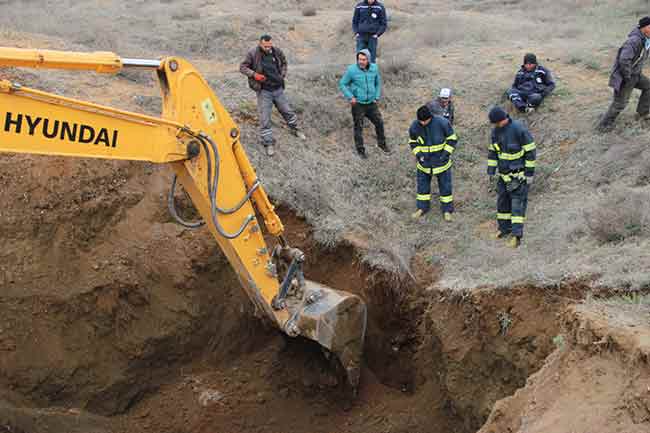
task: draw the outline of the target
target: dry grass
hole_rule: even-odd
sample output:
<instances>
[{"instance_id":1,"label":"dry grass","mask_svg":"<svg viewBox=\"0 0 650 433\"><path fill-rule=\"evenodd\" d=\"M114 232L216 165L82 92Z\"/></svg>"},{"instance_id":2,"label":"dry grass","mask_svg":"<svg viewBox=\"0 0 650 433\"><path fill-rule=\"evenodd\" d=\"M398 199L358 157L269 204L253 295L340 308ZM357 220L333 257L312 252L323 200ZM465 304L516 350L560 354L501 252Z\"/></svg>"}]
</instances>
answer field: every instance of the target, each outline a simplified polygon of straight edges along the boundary
<instances>
[{"instance_id":1,"label":"dry grass","mask_svg":"<svg viewBox=\"0 0 650 433\"><path fill-rule=\"evenodd\" d=\"M273 2L273 13L262 13L271 2L259 1L254 9L233 0L221 0L190 10L185 3L141 2L127 6L96 1L84 6L65 0L54 10L43 10L44 2L33 1L20 8L9 8L0 18L5 36L23 32L38 33L65 49L114 49L131 56L183 55L200 61L212 87L241 124L246 145L264 183L275 199L304 214L314 227L317 241L332 246L346 238L361 239L367 246L364 261L407 276L416 253L444 266L443 284L453 287L470 287L525 279L546 282L576 274L607 271L607 277L642 284L646 276L625 270L643 262L648 246L647 226L637 199L622 199L619 212L611 216L604 202L607 192L635 190L639 195L648 193L650 158L645 148L650 132L633 121L629 111L622 115L616 133L598 137L591 127L610 99L605 76L617 48L647 6L646 0L556 0L502 2L497 0L448 2L436 0L389 3L390 29L380 40L380 64L386 85L381 106L393 155L384 157L374 146L374 132L370 126L365 130L370 159L364 163L354 156L350 109L339 93L337 83L354 54L350 23L350 2L335 0L316 10L323 27L313 32L312 6L288 1ZM485 182L485 148L490 130L484 114L510 84L524 52L534 50L559 79L558 89L537 114L525 118L540 147L538 182L532 191L524 248L516 253L486 238L494 212L494 192L488 192ZM450 225L442 224L438 211L431 212L420 225L407 218L415 206L415 166L406 144L406 131L417 107L430 99L434 90L444 85L455 88L458 114L457 131L461 138L454 170L457 221ZM288 94L310 139L305 143L293 141L282 127L281 118L274 117L279 153L272 159L265 157L258 145L254 96L236 68L246 49L254 45L259 34L269 32L289 56ZM70 95L72 76L40 73L31 79L41 87ZM153 113L160 101L144 93L139 96L129 95L123 99ZM151 85L128 73L120 78L132 84ZM407 13L414 7L435 11L431 16ZM620 221L613 232L609 233L608 219ZM209 68L212 61L221 65L215 73Z\"/></svg>"},{"instance_id":2,"label":"dry grass","mask_svg":"<svg viewBox=\"0 0 650 433\"><path fill-rule=\"evenodd\" d=\"M629 188L617 188L606 192L601 200L586 212L587 225L593 236L602 243L615 242L620 242L637 237L650 237L650 193L633 190Z\"/></svg>"}]
</instances>

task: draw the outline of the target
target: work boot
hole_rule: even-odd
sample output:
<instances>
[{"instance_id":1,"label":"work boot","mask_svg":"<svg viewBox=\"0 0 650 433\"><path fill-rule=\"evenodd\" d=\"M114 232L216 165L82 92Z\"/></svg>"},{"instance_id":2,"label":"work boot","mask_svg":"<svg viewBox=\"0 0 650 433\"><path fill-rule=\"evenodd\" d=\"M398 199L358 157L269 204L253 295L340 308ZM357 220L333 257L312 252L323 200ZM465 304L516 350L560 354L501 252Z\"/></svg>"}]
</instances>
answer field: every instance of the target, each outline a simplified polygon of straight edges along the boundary
<instances>
[{"instance_id":1,"label":"work boot","mask_svg":"<svg viewBox=\"0 0 650 433\"><path fill-rule=\"evenodd\" d=\"M454 220L453 215L451 212L444 212L443 217L444 221L448 222L452 222Z\"/></svg>"},{"instance_id":2,"label":"work boot","mask_svg":"<svg viewBox=\"0 0 650 433\"><path fill-rule=\"evenodd\" d=\"M506 245L511 248L515 249L519 247L521 243L521 237L515 236L513 236L506 241Z\"/></svg>"},{"instance_id":3,"label":"work boot","mask_svg":"<svg viewBox=\"0 0 650 433\"><path fill-rule=\"evenodd\" d=\"M413 220L417 220L421 218L425 213L422 209L417 209L411 216L411 217Z\"/></svg>"},{"instance_id":4,"label":"work boot","mask_svg":"<svg viewBox=\"0 0 650 433\"><path fill-rule=\"evenodd\" d=\"M275 152L274 147L275 146L271 144L267 146L266 147L266 154L269 156L273 156Z\"/></svg>"},{"instance_id":5,"label":"work boot","mask_svg":"<svg viewBox=\"0 0 650 433\"><path fill-rule=\"evenodd\" d=\"M532 106L527 106L525 109L525 113L528 114L533 113L535 110L536 109Z\"/></svg>"},{"instance_id":6,"label":"work boot","mask_svg":"<svg viewBox=\"0 0 650 433\"><path fill-rule=\"evenodd\" d=\"M498 230L492 235L493 239L498 240L505 239L512 233L508 231L507 232L503 232Z\"/></svg>"},{"instance_id":7,"label":"work boot","mask_svg":"<svg viewBox=\"0 0 650 433\"><path fill-rule=\"evenodd\" d=\"M301 140L306 140L306 135L296 127L291 127L290 130L291 134Z\"/></svg>"},{"instance_id":8,"label":"work boot","mask_svg":"<svg viewBox=\"0 0 650 433\"><path fill-rule=\"evenodd\" d=\"M378 147L386 154L390 154L391 152L391 150L386 143L378 143Z\"/></svg>"},{"instance_id":9,"label":"work boot","mask_svg":"<svg viewBox=\"0 0 650 433\"><path fill-rule=\"evenodd\" d=\"M357 153L361 159L367 159L368 157L365 148L361 147L363 148L358 148L356 149Z\"/></svg>"}]
</instances>

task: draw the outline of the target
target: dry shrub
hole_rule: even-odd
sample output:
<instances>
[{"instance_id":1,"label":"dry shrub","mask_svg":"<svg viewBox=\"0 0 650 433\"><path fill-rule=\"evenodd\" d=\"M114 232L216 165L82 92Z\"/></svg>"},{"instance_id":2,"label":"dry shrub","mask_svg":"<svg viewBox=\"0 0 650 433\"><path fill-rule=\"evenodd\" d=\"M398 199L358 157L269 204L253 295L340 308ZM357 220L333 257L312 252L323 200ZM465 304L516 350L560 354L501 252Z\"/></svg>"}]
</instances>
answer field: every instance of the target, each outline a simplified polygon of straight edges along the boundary
<instances>
[{"instance_id":1,"label":"dry shrub","mask_svg":"<svg viewBox=\"0 0 650 433\"><path fill-rule=\"evenodd\" d=\"M306 17L310 17L315 16L317 15L317 11L315 7L306 7L302 9L302 15Z\"/></svg>"},{"instance_id":2,"label":"dry shrub","mask_svg":"<svg viewBox=\"0 0 650 433\"><path fill-rule=\"evenodd\" d=\"M638 191L628 188L616 188L611 191L593 207L585 212L585 218L588 228L593 236L601 243L621 242L632 237L645 237L650 236L650 193Z\"/></svg>"}]
</instances>

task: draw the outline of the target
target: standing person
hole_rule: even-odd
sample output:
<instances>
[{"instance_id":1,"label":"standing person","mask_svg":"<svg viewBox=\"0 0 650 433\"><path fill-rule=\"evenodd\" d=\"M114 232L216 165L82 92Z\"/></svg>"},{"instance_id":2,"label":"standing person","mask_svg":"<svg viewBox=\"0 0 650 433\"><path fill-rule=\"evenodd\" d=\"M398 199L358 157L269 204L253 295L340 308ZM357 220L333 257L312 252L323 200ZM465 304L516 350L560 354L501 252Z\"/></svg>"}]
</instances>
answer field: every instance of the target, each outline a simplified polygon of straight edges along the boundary
<instances>
[{"instance_id":1,"label":"standing person","mask_svg":"<svg viewBox=\"0 0 650 433\"><path fill-rule=\"evenodd\" d=\"M356 39L356 49L357 53L363 49L368 49L371 55L369 60L373 63L376 63L376 56L379 37L387 30L387 20L386 11L384 5L376 0L363 0L356 5L354 12L352 24L353 31Z\"/></svg>"},{"instance_id":2,"label":"standing person","mask_svg":"<svg viewBox=\"0 0 650 433\"><path fill-rule=\"evenodd\" d=\"M297 117L290 105L284 90L287 71L287 60L282 50L273 46L271 35L261 35L258 46L249 51L240 66L240 72L248 77L249 87L257 93L257 104L260 126L260 142L266 149L267 155L273 156L275 141L271 127L271 116L273 105L277 108L287 124L291 133L302 140L306 139L305 135L299 130Z\"/></svg>"},{"instance_id":3,"label":"standing person","mask_svg":"<svg viewBox=\"0 0 650 433\"><path fill-rule=\"evenodd\" d=\"M529 113L535 110L542 102L544 98L552 93L555 88L555 83L549 70L538 64L536 54L529 53L524 56L523 64L520 69L516 74L512 88L508 90L507 95L515 107L521 112Z\"/></svg>"},{"instance_id":4,"label":"standing person","mask_svg":"<svg viewBox=\"0 0 650 433\"><path fill-rule=\"evenodd\" d=\"M354 123L354 138L356 150L362 159L366 159L367 155L363 140L363 118L367 117L375 127L378 147L386 153L391 153L386 141L383 120L377 104L381 94L382 81L377 64L370 63L370 52L366 49L362 49L357 55L357 63L349 66L339 83L339 88L351 105L351 110Z\"/></svg>"},{"instance_id":5,"label":"standing person","mask_svg":"<svg viewBox=\"0 0 650 433\"><path fill-rule=\"evenodd\" d=\"M417 112L417 119L411 125L409 131L410 138L409 142L412 152L416 156L417 178L417 185L416 212L412 214L412 218L417 220L430 210L431 198L431 177L436 176L438 182L440 206L445 221L453 221L452 215L454 211L452 189L452 163L451 156L455 149L457 142L457 137L450 123L442 116L433 116L427 106L421 106Z\"/></svg>"},{"instance_id":6,"label":"standing person","mask_svg":"<svg viewBox=\"0 0 650 433\"><path fill-rule=\"evenodd\" d=\"M433 115L438 115L446 118L453 127L454 119L454 104L451 98L452 94L451 89L447 88L442 88L437 98L435 98L430 102L427 105Z\"/></svg>"},{"instance_id":7,"label":"standing person","mask_svg":"<svg viewBox=\"0 0 650 433\"><path fill-rule=\"evenodd\" d=\"M612 129L616 118L624 110L628 103L633 90L640 89L641 93L637 107L637 114L642 119L650 119L650 80L641 72L648 57L650 50L650 16L639 19L638 25L628 36L628 38L619 50L609 80L609 85L614 91L613 100L608 110L599 123L598 129L604 132Z\"/></svg>"},{"instance_id":8,"label":"standing person","mask_svg":"<svg viewBox=\"0 0 650 433\"><path fill-rule=\"evenodd\" d=\"M497 186L497 213L498 231L496 235L497 239L507 239L507 245L516 249L521 243L528 199L528 191L533 182L533 178L536 164L536 145L531 134L520 122L511 120L505 111L499 107L494 107L489 113L489 119L494 127L491 137L491 143L488 147L488 165L487 172L491 179L498 169L499 176Z\"/></svg>"}]
</instances>

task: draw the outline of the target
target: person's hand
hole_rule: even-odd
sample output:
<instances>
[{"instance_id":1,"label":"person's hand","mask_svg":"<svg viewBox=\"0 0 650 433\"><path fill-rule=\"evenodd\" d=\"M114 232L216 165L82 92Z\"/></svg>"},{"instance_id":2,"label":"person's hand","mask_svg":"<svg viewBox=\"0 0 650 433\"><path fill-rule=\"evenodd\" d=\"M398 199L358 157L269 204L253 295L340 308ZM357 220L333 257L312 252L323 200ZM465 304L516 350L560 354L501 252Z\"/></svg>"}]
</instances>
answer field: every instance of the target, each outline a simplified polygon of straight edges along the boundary
<instances>
[{"instance_id":1,"label":"person's hand","mask_svg":"<svg viewBox=\"0 0 650 433\"><path fill-rule=\"evenodd\" d=\"M495 183L496 175L494 174L488 174L488 178L487 187L488 192L492 192L495 188Z\"/></svg>"},{"instance_id":2,"label":"person's hand","mask_svg":"<svg viewBox=\"0 0 650 433\"><path fill-rule=\"evenodd\" d=\"M360 37L360 34L358 33L356 33L354 37L356 39Z\"/></svg>"},{"instance_id":3,"label":"person's hand","mask_svg":"<svg viewBox=\"0 0 650 433\"><path fill-rule=\"evenodd\" d=\"M372 37L376 39L377 37L378 39L378 35L376 34L372 36Z\"/></svg>"},{"instance_id":4,"label":"person's hand","mask_svg":"<svg viewBox=\"0 0 650 433\"><path fill-rule=\"evenodd\" d=\"M357 99L354 97L353 96L350 100L350 104L354 106L355 105L357 104Z\"/></svg>"},{"instance_id":5,"label":"person's hand","mask_svg":"<svg viewBox=\"0 0 650 433\"><path fill-rule=\"evenodd\" d=\"M254 73L254 80L258 82L264 82L266 79L267 78L263 75L258 73Z\"/></svg>"},{"instance_id":6,"label":"person's hand","mask_svg":"<svg viewBox=\"0 0 650 433\"><path fill-rule=\"evenodd\" d=\"M534 181L534 177L532 176L527 176L526 179L526 181L529 187L533 185Z\"/></svg>"}]
</instances>

